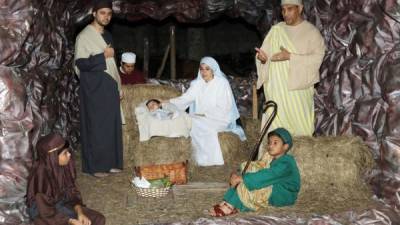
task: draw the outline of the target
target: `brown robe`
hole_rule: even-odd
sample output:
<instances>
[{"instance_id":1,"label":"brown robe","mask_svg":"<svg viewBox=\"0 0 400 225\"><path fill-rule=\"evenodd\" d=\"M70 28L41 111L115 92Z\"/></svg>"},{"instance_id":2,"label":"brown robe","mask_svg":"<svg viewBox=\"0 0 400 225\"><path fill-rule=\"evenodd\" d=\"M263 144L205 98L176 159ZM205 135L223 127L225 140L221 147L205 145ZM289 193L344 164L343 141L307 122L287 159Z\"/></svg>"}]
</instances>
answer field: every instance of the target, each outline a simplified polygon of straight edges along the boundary
<instances>
[{"instance_id":1,"label":"brown robe","mask_svg":"<svg viewBox=\"0 0 400 225\"><path fill-rule=\"evenodd\" d=\"M35 161L28 179L27 198L28 213L33 221L35 225L67 225L70 218L78 219L74 209L75 205L81 205L83 213L90 219L93 225L105 225L105 217L100 213L83 206L81 195L75 184L76 172L72 157L66 166L59 166L58 157L61 152L68 148L67 143L60 135L53 133L41 138L36 145L38 160Z\"/></svg>"},{"instance_id":2,"label":"brown robe","mask_svg":"<svg viewBox=\"0 0 400 225\"><path fill-rule=\"evenodd\" d=\"M119 71L122 85L133 84L142 84L146 83L146 80L143 73L137 69L135 67L134 71L128 74L123 71L121 67Z\"/></svg>"}]
</instances>

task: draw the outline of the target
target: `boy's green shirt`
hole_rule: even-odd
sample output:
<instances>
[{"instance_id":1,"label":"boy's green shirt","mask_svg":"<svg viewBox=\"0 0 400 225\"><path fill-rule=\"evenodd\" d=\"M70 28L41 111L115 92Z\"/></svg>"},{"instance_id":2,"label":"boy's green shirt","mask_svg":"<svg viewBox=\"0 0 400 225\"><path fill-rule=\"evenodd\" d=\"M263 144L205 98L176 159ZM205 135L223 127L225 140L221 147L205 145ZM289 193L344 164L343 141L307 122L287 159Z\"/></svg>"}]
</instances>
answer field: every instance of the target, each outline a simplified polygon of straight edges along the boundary
<instances>
[{"instance_id":1,"label":"boy's green shirt","mask_svg":"<svg viewBox=\"0 0 400 225\"><path fill-rule=\"evenodd\" d=\"M243 177L243 181L245 185L250 191L263 188L272 185L272 192L268 200L270 205L279 207L280 206L285 206L292 205L295 203L301 184L299 171L295 159L290 155L286 154L272 161L269 168L263 169L253 173L246 173Z\"/></svg>"}]
</instances>

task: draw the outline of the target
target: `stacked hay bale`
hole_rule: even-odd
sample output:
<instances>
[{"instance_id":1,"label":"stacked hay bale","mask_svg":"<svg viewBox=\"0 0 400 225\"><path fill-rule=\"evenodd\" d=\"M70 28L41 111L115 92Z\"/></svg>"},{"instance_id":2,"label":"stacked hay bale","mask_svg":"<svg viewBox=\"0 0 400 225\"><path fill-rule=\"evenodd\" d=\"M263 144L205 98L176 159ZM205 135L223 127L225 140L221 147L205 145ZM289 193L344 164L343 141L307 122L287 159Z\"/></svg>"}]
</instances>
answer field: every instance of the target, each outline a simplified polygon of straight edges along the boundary
<instances>
[{"instance_id":1,"label":"stacked hay bale","mask_svg":"<svg viewBox=\"0 0 400 225\"><path fill-rule=\"evenodd\" d=\"M246 135L247 140L247 144L249 148L253 148L256 143L257 142L260 135L261 125L261 121L257 119L254 119L250 117L241 117L241 121Z\"/></svg>"},{"instance_id":2,"label":"stacked hay bale","mask_svg":"<svg viewBox=\"0 0 400 225\"><path fill-rule=\"evenodd\" d=\"M318 212L323 211L325 212L340 207L346 207L349 203L353 208L356 204L362 206L371 199L372 193L369 187L363 180L365 173L373 168L374 164L372 153L359 137L343 136L329 137L296 137L294 140L294 145L291 152L296 158L302 178L302 186L299 195L298 204L307 208L311 208Z\"/></svg>"},{"instance_id":3,"label":"stacked hay bale","mask_svg":"<svg viewBox=\"0 0 400 225\"><path fill-rule=\"evenodd\" d=\"M175 89L171 87L163 85L139 84L134 85L123 85L122 88L124 97L122 101L122 106L125 113L126 121L126 125L129 130L134 130L138 133L138 128L136 122L134 114L134 108L141 103L152 98L159 99L167 99L179 96L181 93Z\"/></svg>"},{"instance_id":4,"label":"stacked hay bale","mask_svg":"<svg viewBox=\"0 0 400 225\"><path fill-rule=\"evenodd\" d=\"M203 168L199 167L191 168L190 172L196 180L207 181L228 181L230 173L237 170L240 164L241 163L247 161L250 156L252 150L259 137L260 125L261 122L259 120L255 120L249 117L241 117L240 119L247 138L245 142L240 141L238 136L230 132L223 132L219 133L219 138L224 159L225 162L225 166L218 166Z\"/></svg>"},{"instance_id":5,"label":"stacked hay bale","mask_svg":"<svg viewBox=\"0 0 400 225\"><path fill-rule=\"evenodd\" d=\"M242 142L239 137L235 134L231 132L219 132L218 136L224 160L224 166L212 166L202 167L196 166L196 165L192 158L189 164L189 179L193 181L210 182L216 182L227 181L230 173L237 170L239 163L247 160L249 153L247 147L247 142Z\"/></svg>"},{"instance_id":6,"label":"stacked hay bale","mask_svg":"<svg viewBox=\"0 0 400 225\"><path fill-rule=\"evenodd\" d=\"M132 166L132 160L133 148L137 145L137 141L133 138L136 134L137 130L137 128L135 132L134 123L134 119L131 115L132 109L130 104L133 100L133 91L134 93L133 85L123 85L122 88L123 94L123 98L121 102L122 109L124 113L125 119L125 125L123 125L123 141L124 167L127 168L131 168Z\"/></svg>"},{"instance_id":7,"label":"stacked hay bale","mask_svg":"<svg viewBox=\"0 0 400 225\"><path fill-rule=\"evenodd\" d=\"M189 174L203 174L196 169L202 170L194 164L191 158L191 147L190 138L176 138L154 137L147 141L143 142L139 142L139 134L138 127L136 123L136 117L134 114L134 109L137 105L150 98L163 99L169 99L180 95L181 93L175 89L169 86L144 84L128 85L122 87L124 94L122 105L125 114L126 124L123 129L124 141L124 159L125 167L129 168L146 165L157 165L170 163L174 162L185 161L184 159L190 159L189 164ZM232 169L236 167L239 162L247 159L246 146L246 142L241 142L238 136L229 132L220 132L219 137L221 147L225 161L224 167L218 167L217 171L218 175L211 177L218 178L226 178ZM214 171L212 167L207 167L203 173L209 175L209 171Z\"/></svg>"},{"instance_id":8,"label":"stacked hay bale","mask_svg":"<svg viewBox=\"0 0 400 225\"><path fill-rule=\"evenodd\" d=\"M190 138L173 138L157 137L153 137L148 141L140 142L140 144L136 146L136 148L132 155L133 161L133 166L152 165L156 162L158 164L168 164L172 162L186 162L191 156ZM146 154L143 154L143 151L146 151Z\"/></svg>"},{"instance_id":9,"label":"stacked hay bale","mask_svg":"<svg viewBox=\"0 0 400 225\"><path fill-rule=\"evenodd\" d=\"M261 120L255 120L249 117L241 117L240 119L247 138L245 142L240 141L238 136L230 132L223 132L219 133L219 138L224 159L225 164L223 166L219 166L203 167L193 166L193 162L190 163L189 174L190 179L194 181L209 182L221 182L225 181L228 182L230 173L236 171L241 163L247 161L250 156L252 150L259 136L260 126Z\"/></svg>"},{"instance_id":10,"label":"stacked hay bale","mask_svg":"<svg viewBox=\"0 0 400 225\"><path fill-rule=\"evenodd\" d=\"M237 164L245 160L247 160L248 156L247 146L246 143L241 141L239 137L235 134L231 132L220 132L218 135L223 156L225 164L229 165L227 166L232 166L237 167Z\"/></svg>"},{"instance_id":11,"label":"stacked hay bale","mask_svg":"<svg viewBox=\"0 0 400 225\"><path fill-rule=\"evenodd\" d=\"M139 152L149 151L149 142L139 142L139 132L134 113L134 108L144 101L152 98L161 99L167 99L179 96L180 92L175 89L168 86L144 84L138 84L134 85L123 85L122 89L124 97L121 103L125 116L126 123L123 127L124 161L125 168L131 168L135 166L145 165L150 160L138 156ZM169 151L176 150L180 151L182 148L188 148L190 145L190 139L185 139L178 141L181 144L177 150L175 140L181 138L165 138L159 137L152 146L160 151L157 153L163 152L170 153L166 155L176 155ZM186 156L191 153L189 151ZM156 153L153 157L157 157ZM153 161L153 164L158 161ZM168 158L167 159L162 162L165 162ZM178 154L181 155L181 152Z\"/></svg>"},{"instance_id":12,"label":"stacked hay bale","mask_svg":"<svg viewBox=\"0 0 400 225\"><path fill-rule=\"evenodd\" d=\"M294 207L285 207L283 210L288 211L310 213L318 213L337 212L342 210L355 209L361 209L372 203L372 192L369 185L364 181L364 175L374 167L375 163L371 151L359 137L347 136L329 136L327 137L294 137L294 144L293 148L289 153L295 157L301 174L302 184L297 203ZM248 145L251 149L258 140L260 131L260 125L261 121L248 118L242 118L242 122L248 139ZM282 211L283 209L268 207L267 213ZM264 142L267 138L268 137L264 137Z\"/></svg>"}]
</instances>

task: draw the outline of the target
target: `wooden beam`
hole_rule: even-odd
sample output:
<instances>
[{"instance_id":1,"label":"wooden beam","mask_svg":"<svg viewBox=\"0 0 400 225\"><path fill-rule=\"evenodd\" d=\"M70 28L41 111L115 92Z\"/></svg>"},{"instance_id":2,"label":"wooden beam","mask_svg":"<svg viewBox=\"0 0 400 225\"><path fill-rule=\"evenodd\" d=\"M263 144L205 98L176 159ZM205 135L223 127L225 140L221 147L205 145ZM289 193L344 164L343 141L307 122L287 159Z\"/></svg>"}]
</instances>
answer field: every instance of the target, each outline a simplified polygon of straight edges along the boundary
<instances>
[{"instance_id":1,"label":"wooden beam","mask_svg":"<svg viewBox=\"0 0 400 225\"><path fill-rule=\"evenodd\" d=\"M144 50L143 59L144 57L143 62L143 73L146 80L148 79L149 73L149 41L147 37L145 38L144 39Z\"/></svg>"},{"instance_id":2,"label":"wooden beam","mask_svg":"<svg viewBox=\"0 0 400 225\"><path fill-rule=\"evenodd\" d=\"M252 118L254 119L258 119L258 100L257 91L256 82L253 82L252 87Z\"/></svg>"},{"instance_id":3,"label":"wooden beam","mask_svg":"<svg viewBox=\"0 0 400 225\"><path fill-rule=\"evenodd\" d=\"M156 77L158 79L160 79L163 71L165 67L166 62L169 54L170 49L170 45L168 44L165 50L161 65L160 66L157 72Z\"/></svg>"},{"instance_id":4,"label":"wooden beam","mask_svg":"<svg viewBox=\"0 0 400 225\"><path fill-rule=\"evenodd\" d=\"M176 37L175 32L175 26L173 25L171 26L170 27L170 49L171 47L170 54L170 66L171 76L171 80L175 80L176 78L176 45L175 41Z\"/></svg>"}]
</instances>

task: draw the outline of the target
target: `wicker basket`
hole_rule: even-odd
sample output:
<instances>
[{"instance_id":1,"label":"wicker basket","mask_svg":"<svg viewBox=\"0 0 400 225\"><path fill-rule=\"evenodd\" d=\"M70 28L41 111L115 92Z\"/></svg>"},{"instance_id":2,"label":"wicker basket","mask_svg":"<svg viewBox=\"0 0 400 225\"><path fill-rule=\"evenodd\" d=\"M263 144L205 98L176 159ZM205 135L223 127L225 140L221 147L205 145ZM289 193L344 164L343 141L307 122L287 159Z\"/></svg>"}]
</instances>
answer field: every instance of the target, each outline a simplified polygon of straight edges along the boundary
<instances>
[{"instance_id":1,"label":"wicker basket","mask_svg":"<svg viewBox=\"0 0 400 225\"><path fill-rule=\"evenodd\" d=\"M160 198L166 196L169 192L171 188L172 187L158 188L142 188L138 187L133 184L132 185L132 186L135 190L138 195L143 197L147 197Z\"/></svg>"},{"instance_id":2,"label":"wicker basket","mask_svg":"<svg viewBox=\"0 0 400 225\"><path fill-rule=\"evenodd\" d=\"M154 165L135 167L135 172L137 176L142 176L149 180L162 178L165 177L169 177L170 181L174 184L186 184L187 182L187 162L179 162L177 163L168 164L160 165Z\"/></svg>"}]
</instances>

